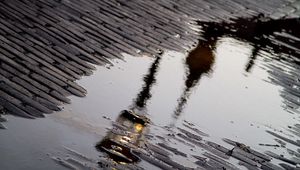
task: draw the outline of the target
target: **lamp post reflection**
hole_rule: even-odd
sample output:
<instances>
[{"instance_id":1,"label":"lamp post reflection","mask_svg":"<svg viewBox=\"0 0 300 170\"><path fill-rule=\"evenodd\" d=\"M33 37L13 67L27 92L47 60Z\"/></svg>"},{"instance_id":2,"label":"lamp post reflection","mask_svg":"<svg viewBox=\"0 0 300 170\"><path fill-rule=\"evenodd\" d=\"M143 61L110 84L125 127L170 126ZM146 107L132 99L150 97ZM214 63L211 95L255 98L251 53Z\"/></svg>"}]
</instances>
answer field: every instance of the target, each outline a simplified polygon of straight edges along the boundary
<instances>
[{"instance_id":1,"label":"lamp post reflection","mask_svg":"<svg viewBox=\"0 0 300 170\"><path fill-rule=\"evenodd\" d=\"M148 131L148 126L149 120L146 115L146 111L147 101L152 97L150 92L152 87L156 81L156 74L158 70L161 58L160 54L156 58L149 69L147 74L144 78L144 86L137 96L129 110L122 111L113 125L113 127L106 135L96 146L97 149L107 153L110 158L119 163L131 163L138 162L139 158L132 153L132 150L143 146L145 142L145 135ZM200 41L197 47L189 53L185 63L187 70L187 78L185 82L185 88L180 98L174 114L176 119L180 115L186 103L191 91L197 84L202 75L209 73L214 62L214 56L213 51L216 41L209 36L207 41Z\"/></svg>"},{"instance_id":2,"label":"lamp post reflection","mask_svg":"<svg viewBox=\"0 0 300 170\"><path fill-rule=\"evenodd\" d=\"M209 73L214 62L215 61L214 50L220 38L225 37L232 37L238 40L249 43L253 46L251 53L245 67L245 72L251 72L260 51L269 47L277 53L294 53L286 47L276 45L270 40L269 36L274 34L274 32L284 30L297 36L300 32L298 27L299 23L299 18L289 19L273 20L260 14L251 18L241 18L233 19L232 22L220 22L222 23L199 21L196 23L202 27L203 35L204 40L201 40L196 48L190 52L186 60L187 76L185 83L184 91L178 101L178 103L173 116L176 119L171 123L171 127L181 114L185 106L193 88L196 86L202 76Z\"/></svg>"},{"instance_id":3,"label":"lamp post reflection","mask_svg":"<svg viewBox=\"0 0 300 170\"><path fill-rule=\"evenodd\" d=\"M161 59L161 55L157 56L149 69L149 73L144 77L144 85L141 92L138 94L136 99L130 109L122 111L113 125L113 127L106 135L96 146L97 149L101 151L106 152L110 158L116 162L121 163L134 163L139 161L139 158L133 154L132 150L143 146L145 142L145 136L148 132L148 124L150 121L147 117L145 111L147 102L151 97L150 89L154 85L156 81L155 77Z\"/></svg>"},{"instance_id":4,"label":"lamp post reflection","mask_svg":"<svg viewBox=\"0 0 300 170\"><path fill-rule=\"evenodd\" d=\"M138 162L139 158L132 153L132 149L142 146L144 142L144 136L147 132L147 125L148 121L146 117L138 115L131 111L125 110L124 109L118 117L112 128L106 135L96 146L97 149L101 151L106 152L110 158L119 163L131 163Z\"/></svg>"},{"instance_id":5,"label":"lamp post reflection","mask_svg":"<svg viewBox=\"0 0 300 170\"><path fill-rule=\"evenodd\" d=\"M185 106L192 91L197 85L202 77L210 73L214 64L215 60L214 50L220 37L228 36L251 43L254 47L245 69L248 73L252 68L260 49L267 47L271 42L263 36L271 34L275 31L285 28L298 21L299 20L277 20L279 21L266 20L261 16L248 19L237 19L232 23L199 22L198 24L201 25L204 33L202 36L205 40L199 41L198 46L189 53L185 61L186 71L186 78L183 91L179 99L173 115L174 120L171 123L171 127L175 126L176 121L182 113ZM151 89L156 81L156 76L161 60L161 55L158 55L153 62L148 71L148 73L144 78L144 86L137 96L129 110L122 111L115 122L112 128L100 142L96 146L97 149L107 153L110 158L119 163L131 163L138 162L139 158L133 154L132 150L142 147L145 143L145 136L148 132L148 125L150 120L147 117L147 102L151 97ZM276 26L272 29L266 29L272 26ZM292 28L292 31L297 32L298 30ZM281 24L286 24L286 26L281 26Z\"/></svg>"},{"instance_id":6,"label":"lamp post reflection","mask_svg":"<svg viewBox=\"0 0 300 170\"><path fill-rule=\"evenodd\" d=\"M210 72L215 59L214 53L213 52L216 42L213 38L214 37L208 37L208 41L201 41L199 42L197 47L192 51L191 51L186 59L187 76L186 78L184 90L181 96L178 101L177 107L175 109L173 117L176 119L180 116L187 101L191 93L191 90L197 85L199 81L202 76L209 73Z\"/></svg>"},{"instance_id":7,"label":"lamp post reflection","mask_svg":"<svg viewBox=\"0 0 300 170\"><path fill-rule=\"evenodd\" d=\"M156 74L158 70L161 58L161 56L157 56L148 71L148 74L144 78L144 86L137 96L129 110L122 111L113 125L113 127L106 135L96 146L97 149L107 153L110 158L116 162L121 163L134 163L139 161L139 158L133 154L132 150L141 147L145 144L145 136L148 132L148 124L150 121L147 117L146 110L147 102L151 97L151 89L156 81ZM194 50L189 53L185 63L187 70L187 78L185 82L185 88L181 96L175 111L175 117L180 115L191 91L197 84L202 75L209 73L214 62L214 56L212 48L214 47L214 39L209 39L208 41L200 42Z\"/></svg>"}]
</instances>

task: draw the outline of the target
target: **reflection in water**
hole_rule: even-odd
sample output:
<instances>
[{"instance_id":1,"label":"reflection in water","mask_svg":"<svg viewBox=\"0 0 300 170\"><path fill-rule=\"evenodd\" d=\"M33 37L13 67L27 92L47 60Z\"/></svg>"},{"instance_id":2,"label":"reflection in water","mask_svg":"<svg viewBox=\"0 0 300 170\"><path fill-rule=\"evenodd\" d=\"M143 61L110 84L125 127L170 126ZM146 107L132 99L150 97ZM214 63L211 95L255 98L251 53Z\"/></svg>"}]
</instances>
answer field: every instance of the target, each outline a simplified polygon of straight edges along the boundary
<instances>
[{"instance_id":1,"label":"reflection in water","mask_svg":"<svg viewBox=\"0 0 300 170\"><path fill-rule=\"evenodd\" d=\"M198 84L201 77L210 73L215 60L214 52L217 47L218 41L223 37L231 37L244 42L249 43L253 47L247 63L245 66L245 71L250 73L256 61L263 51L273 52L275 54L287 54L285 55L275 55L271 58L279 61L284 60L289 60L293 69L292 73L299 73L298 61L299 55L299 51L293 49L294 42L300 42L300 39L293 38L293 42L288 46L275 40L274 36L279 32L284 33L285 37L300 34L299 19L272 20L259 15L260 16L246 19L240 18L234 20L230 23L198 22L199 25L202 26L203 34L202 36L204 40L199 41L198 46L188 54L185 62L186 70L186 78L183 91L179 99L173 115L175 121L170 125L174 127L176 121L182 113L184 108L193 89ZM151 97L151 89L156 81L156 77L160 62L162 56L158 55L155 59L149 69L148 73L143 79L145 84L132 105L129 110L122 111L111 129L103 139L96 145L97 149L105 152L115 161L121 163L133 163L140 160L131 150L141 148L145 143L145 135L148 131L148 124L150 120L146 117L147 112L146 110L147 102ZM299 89L299 78L287 83L284 80L291 77L290 74L285 74L283 70L280 73L272 75L274 80L277 80L279 85L282 85L286 90L289 96L300 96ZM294 99L294 104L297 100L299 105L299 98ZM293 55L294 57L287 58L286 55ZM291 97L285 97L289 101Z\"/></svg>"},{"instance_id":2,"label":"reflection in water","mask_svg":"<svg viewBox=\"0 0 300 170\"><path fill-rule=\"evenodd\" d=\"M216 42L219 38L228 36L250 44L253 48L245 67L245 71L249 73L251 72L256 61L261 58L270 75L270 79L273 83L282 87L281 95L284 100L285 108L294 113L299 112L300 102L300 76L299 78L300 68L299 66L300 62L300 37L299 39L300 31L300 18L295 18L287 19L273 20L269 18L265 18L261 15L255 17L246 19L240 18L236 19L231 23L199 22L197 23L203 28L204 36L210 35ZM299 140L295 141L288 138L282 132L274 132L267 130L267 132L275 137L277 142L282 140L295 146L299 146ZM274 158L290 163L299 164L268 151L268 155ZM294 127L288 126L288 131L292 132L295 136L300 137L298 123ZM280 165L284 167L290 167L281 163ZM292 156L295 155L288 153Z\"/></svg>"},{"instance_id":3,"label":"reflection in water","mask_svg":"<svg viewBox=\"0 0 300 170\"><path fill-rule=\"evenodd\" d=\"M300 22L299 18L273 20L262 15L251 18L239 18L235 19L230 23L226 23L204 22L200 21L196 22L202 27L204 38L209 38L216 41L222 37L231 37L250 44L253 48L245 67L245 72L251 72L252 69L258 57L263 57L262 53L267 52L272 54L271 59L279 62L279 63L291 68L292 69L287 72L277 66L271 67L271 78L273 82L283 87L284 88L282 97L285 99L285 104L293 105L294 110L298 108L300 104L299 99L300 94L299 79L299 71L300 73L299 64L300 52L299 48L300 40L298 36L300 35ZM215 42L211 42L211 44L216 44Z\"/></svg>"},{"instance_id":4,"label":"reflection in water","mask_svg":"<svg viewBox=\"0 0 300 170\"><path fill-rule=\"evenodd\" d=\"M272 36L277 32L285 32L291 35L300 35L300 22L298 18L292 19L286 19L274 20L265 17L261 14L256 17L250 18L239 18L234 20L230 23L225 23L205 22L199 21L198 24L203 27L204 37L208 35L216 40L220 37L227 36L235 38L239 40L244 41L250 43L254 47L251 54L253 55L249 56L249 61L244 69L248 72L250 71L258 55L260 50L265 50L269 52L273 52L279 54L281 53L292 54L299 56L299 53L288 46L283 46L274 42Z\"/></svg>"},{"instance_id":5,"label":"reflection in water","mask_svg":"<svg viewBox=\"0 0 300 170\"><path fill-rule=\"evenodd\" d=\"M185 62L187 70L187 75L185 83L185 87L183 93L180 98L178 102L178 104L174 112L174 118L177 119L180 114L181 114L189 96L194 86L196 86L200 79L202 75L209 73L214 62L215 57L213 53L213 49L215 48L215 44L216 42L212 40L214 39L209 39L206 41L200 41L195 49L191 51L187 57Z\"/></svg>"},{"instance_id":6,"label":"reflection in water","mask_svg":"<svg viewBox=\"0 0 300 170\"><path fill-rule=\"evenodd\" d=\"M138 94L133 106L131 106L129 111L122 111L115 123L111 131L109 131L102 141L98 143L96 147L100 150L106 152L113 160L117 162L130 163L136 162L140 159L133 154L131 150L140 146L142 146L145 141L144 136L148 130L147 129L147 124L149 121L145 113L147 101L151 98L151 87L155 84L156 80L155 76L159 67L161 56L157 56L149 69L149 73L144 77L144 85L140 93ZM191 89L196 85L203 74L207 74L211 69L212 64L214 63L214 56L212 48L215 47L211 40L203 42L199 42L198 46L192 51L190 53L186 59L185 63L187 68L187 78L185 82L185 88L181 96L177 106L175 110L175 118L180 115L188 98L190 94Z\"/></svg>"},{"instance_id":7,"label":"reflection in water","mask_svg":"<svg viewBox=\"0 0 300 170\"><path fill-rule=\"evenodd\" d=\"M139 158L132 153L132 149L142 146L144 143L144 136L147 131L147 118L143 116L135 114L134 112L125 110L121 112L113 126L113 127L106 135L96 146L98 150L106 152L110 158L119 163L131 163L138 162Z\"/></svg>"},{"instance_id":8,"label":"reflection in water","mask_svg":"<svg viewBox=\"0 0 300 170\"><path fill-rule=\"evenodd\" d=\"M149 69L149 71L148 75L145 76L144 79L145 84L144 85L141 92L136 96L138 96L134 104L131 109L133 110L137 109L141 110L145 109L146 103L151 97L151 95L150 91L153 84L155 84L156 80L155 76L156 76L157 71L161 58L161 56L157 56L153 63Z\"/></svg>"},{"instance_id":9,"label":"reflection in water","mask_svg":"<svg viewBox=\"0 0 300 170\"><path fill-rule=\"evenodd\" d=\"M149 122L145 112L147 102L151 97L150 91L152 87L156 80L155 78L156 74L161 58L161 56L157 56L149 69L149 73L143 79L145 83L140 93L138 94L133 106L130 107L130 110L125 110L121 112L113 126L113 127L106 135L103 140L99 142L96 146L96 148L107 153L111 159L119 163L131 163L138 162L139 158L132 153L132 149L136 149L144 145L145 140L144 136L148 131L147 125Z\"/></svg>"},{"instance_id":10,"label":"reflection in water","mask_svg":"<svg viewBox=\"0 0 300 170\"><path fill-rule=\"evenodd\" d=\"M201 40L198 45L194 50L190 52L186 60L186 66L188 70L187 77L185 84L185 88L183 93L179 100L178 104L174 112L174 118L177 119L180 114L181 114L193 87L197 84L202 75L209 73L214 62L214 50L220 38L228 36L249 43L253 46L249 59L245 67L245 72L250 72L261 50L270 50L269 47L271 46L274 53L291 52L283 47L275 46L274 45L269 36L275 32L284 30L288 30L289 33L296 34L300 32L299 28L295 29L295 25L299 24L299 19L293 19L273 20L266 18L262 15L258 15L257 17L249 18L239 18L232 21L232 23L224 23L206 22L198 21L198 25L202 26L203 36L204 40Z\"/></svg>"}]
</instances>

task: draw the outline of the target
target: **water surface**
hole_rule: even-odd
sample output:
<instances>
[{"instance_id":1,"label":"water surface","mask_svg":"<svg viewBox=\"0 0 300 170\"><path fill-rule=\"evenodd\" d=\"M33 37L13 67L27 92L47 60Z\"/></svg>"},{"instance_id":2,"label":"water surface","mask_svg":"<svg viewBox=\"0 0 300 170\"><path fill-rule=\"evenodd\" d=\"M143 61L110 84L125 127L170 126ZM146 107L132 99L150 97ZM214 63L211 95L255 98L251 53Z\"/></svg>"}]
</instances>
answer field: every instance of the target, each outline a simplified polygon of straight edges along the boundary
<instances>
[{"instance_id":1,"label":"water surface","mask_svg":"<svg viewBox=\"0 0 300 170\"><path fill-rule=\"evenodd\" d=\"M272 147L281 144L274 140L275 136L266 131L270 131L295 141L299 140L298 132L294 125L299 122L299 78L298 51L286 51L287 46L276 46L273 41L267 41L264 37L270 38L275 35L286 36L295 33L295 29L285 30L290 27L268 31L258 29L252 34L244 35L235 24L221 26L232 26L231 31L225 30L210 33L204 28L219 27L213 24L202 25L204 40L200 40L198 46L190 53L185 53L173 51L164 51L163 55L151 56L133 56L123 53L124 61L118 60L112 61L113 66L98 67L96 72L91 76L83 78L77 82L88 90L88 94L85 98L71 97L72 104L63 106L63 111L47 116L47 119L41 119L33 121L7 116L12 120L5 124L9 129L0 133L1 161L1 167L5 169L38 169L45 168L56 169L63 168L70 165L58 166L57 158L69 161L73 158L82 162L89 162L87 166L98 168L97 161L102 160L107 160L107 153L97 151L95 147L112 129L112 123L117 120L122 110L134 110L136 113L146 115L151 122L148 126L149 130L145 135L145 141L150 144L177 148L181 153L172 153L170 159L184 166L193 168L198 167L195 163L196 159L191 155L201 155L208 151L192 144L185 140L181 141L171 135L179 134L181 128L191 131L191 127L200 131L204 140L214 142L229 148L231 146L221 139L227 138L241 142L260 152L271 151L289 158L293 157L287 150L296 151L299 146L289 143L284 147ZM158 168L143 159L137 166L143 168ZM240 168L235 158L228 161ZM277 160L272 160L275 164L283 162ZM300 42L297 37L293 36L294 41ZM240 24L247 21L235 21ZM10 163L13 157L15 164ZM270 47L271 42L275 48ZM265 46L258 44L263 42Z\"/></svg>"}]
</instances>

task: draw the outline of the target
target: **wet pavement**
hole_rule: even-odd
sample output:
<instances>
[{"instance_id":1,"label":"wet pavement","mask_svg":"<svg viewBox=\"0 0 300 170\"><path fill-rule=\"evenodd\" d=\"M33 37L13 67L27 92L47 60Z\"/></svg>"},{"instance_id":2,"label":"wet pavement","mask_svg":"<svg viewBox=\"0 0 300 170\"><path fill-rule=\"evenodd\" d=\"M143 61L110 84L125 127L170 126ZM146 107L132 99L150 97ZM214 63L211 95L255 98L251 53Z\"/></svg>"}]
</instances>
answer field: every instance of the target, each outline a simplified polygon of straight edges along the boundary
<instances>
[{"instance_id":1,"label":"wet pavement","mask_svg":"<svg viewBox=\"0 0 300 170\"><path fill-rule=\"evenodd\" d=\"M28 92L11 82L18 82L12 78L5 78L11 70L4 66L13 65L20 71L20 67L12 62L4 62L1 82L1 101L10 101L4 103L4 113L11 113L12 115L1 114L0 121L3 128L8 128L0 132L0 169L204 169L297 169L300 163L300 147L299 103L300 91L299 67L300 21L299 23L297 1L281 8L276 8L285 1L266 4L257 9L254 3L247 3L249 16L241 16L238 12L230 19L212 21L194 17L189 25L200 32L179 40L179 44L172 46L169 40L165 41L165 50L152 51L148 47L141 53L135 55L133 51L121 52L117 59L109 58L110 62L101 66L88 66L97 68L93 74L60 89L61 96L52 94L46 98L64 99L64 90L77 94L85 93L81 86L88 90L84 98L71 96L67 101L73 102L59 106L61 111L51 114L47 114L45 119L30 120L12 116L19 112L12 107L9 102L32 116L41 117L41 111L46 109L24 97L18 97L16 89L26 95L35 91ZM185 51L180 43L184 44L196 35L197 44L190 42L191 50ZM198 1L178 9L178 14L202 3ZM216 15L227 14L226 10L219 9L220 1L213 5L220 10ZM42 100L38 100L31 98L46 107L57 108ZM3 56L10 56L7 52L12 49L2 44L6 51ZM28 104L23 106L14 97ZM29 78L38 79L30 73ZM38 112L28 112L38 108ZM49 78L56 83L62 82ZM78 7L69 4L73 9ZM14 47L19 47L14 44L8 44ZM257 12L250 10L252 6ZM180 39L182 35L174 35ZM19 77L27 81L23 75ZM143 8L147 5L141 2ZM123 3L119 6L129 6ZM3 37L1 41L8 42ZM233 8L225 7L228 11ZM179 8L174 5L172 9ZM38 54L34 49L33 54ZM20 64L21 60L15 60Z\"/></svg>"}]
</instances>

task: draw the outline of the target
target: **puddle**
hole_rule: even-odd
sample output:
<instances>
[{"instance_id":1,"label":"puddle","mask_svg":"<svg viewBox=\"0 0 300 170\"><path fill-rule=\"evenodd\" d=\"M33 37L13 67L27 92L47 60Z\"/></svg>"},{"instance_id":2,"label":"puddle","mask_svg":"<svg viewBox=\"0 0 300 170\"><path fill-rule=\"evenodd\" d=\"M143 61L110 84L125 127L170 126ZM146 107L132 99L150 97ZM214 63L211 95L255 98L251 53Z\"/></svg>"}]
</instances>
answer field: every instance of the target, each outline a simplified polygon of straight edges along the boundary
<instances>
[{"instance_id":1,"label":"puddle","mask_svg":"<svg viewBox=\"0 0 300 170\"><path fill-rule=\"evenodd\" d=\"M292 35L299 35L299 19L290 19L274 21L260 18L238 19L231 23L213 23L197 22L203 29L203 37L207 40L200 40L199 44L189 55L173 51L165 51L161 56L147 57L136 57L124 54L124 61L113 61L114 66L98 67L94 74L79 81L79 84L88 89L88 95L83 98L71 97L72 104L64 106L64 111L50 115L45 119L33 121L26 120L22 121L18 118L8 117L15 120L7 122L8 130L0 133L0 148L3 153L0 159L7 163L13 156L18 164L30 169L41 167L48 167L58 169L63 167L42 160L51 160L51 156L64 157L72 157L63 146L76 150L92 160L82 162L90 162L91 167L104 167L108 165L121 169L123 165L130 169L130 163L139 162L134 168L168 168L172 167L193 168L203 165L199 156L209 157L211 161L219 161L224 157L228 158L226 166L242 168L237 160L221 154L214 149L212 141L230 149L230 145L221 139L226 138L241 142L260 152L271 151L289 158L296 157L290 154L298 149L299 132L297 124L299 120L298 112L299 102L299 51L292 48L299 39ZM122 164L110 164L104 161L107 155L114 160ZM1 167L8 169L13 169L14 165L1 163ZM284 38L292 39L290 46L284 45ZM143 152L148 149L155 154L149 156ZM149 123L142 122L147 118L140 118L139 114L149 118ZM123 110L133 110L132 114L124 114ZM30 159L43 155L40 161ZM283 162L275 159L272 163L277 164ZM281 147L279 141L285 141L285 146ZM66 167L73 166L62 162L57 160ZM29 162L40 162L40 165L33 165ZM154 162L162 159L166 164ZM24 155L34 155L31 157L24 157Z\"/></svg>"}]
</instances>

